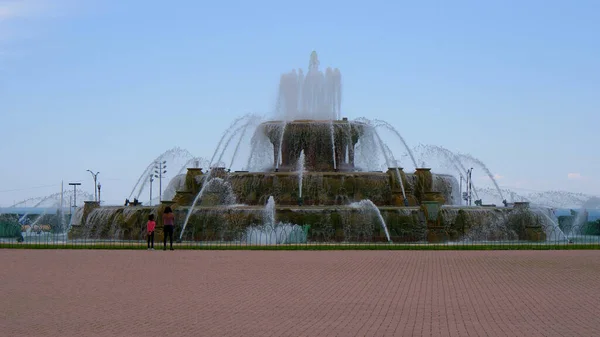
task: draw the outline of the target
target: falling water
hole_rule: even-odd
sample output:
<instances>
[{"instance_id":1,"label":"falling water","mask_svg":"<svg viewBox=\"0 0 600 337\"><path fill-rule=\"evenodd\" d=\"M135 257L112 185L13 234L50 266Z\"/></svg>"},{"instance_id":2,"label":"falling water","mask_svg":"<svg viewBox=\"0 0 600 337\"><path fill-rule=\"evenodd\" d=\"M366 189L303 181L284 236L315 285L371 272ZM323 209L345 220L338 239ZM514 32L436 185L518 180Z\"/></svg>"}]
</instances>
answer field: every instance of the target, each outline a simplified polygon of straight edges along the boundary
<instances>
[{"instance_id":1,"label":"falling water","mask_svg":"<svg viewBox=\"0 0 600 337\"><path fill-rule=\"evenodd\" d=\"M212 183L214 179L218 179L223 180L219 178L210 179L213 172L213 169L211 169L204 178L204 183L202 187L194 199L189 209L183 224L182 229L180 235L180 240L182 239L185 229L190 218L193 212L194 208L197 203L201 198L203 196L204 192L208 186Z\"/></svg>"},{"instance_id":2,"label":"falling water","mask_svg":"<svg viewBox=\"0 0 600 337\"><path fill-rule=\"evenodd\" d=\"M220 149L223 142L228 134L233 130L235 130L236 126L243 120L249 118L250 114L247 114L236 119L231 123L229 127L222 135L209 162L210 163L212 164L216 156Z\"/></svg>"},{"instance_id":3,"label":"falling water","mask_svg":"<svg viewBox=\"0 0 600 337\"><path fill-rule=\"evenodd\" d=\"M194 157L186 161L186 162L180 169L177 174L177 175L184 174L186 173L187 169L191 167L198 168L209 168L210 164L208 160L202 157Z\"/></svg>"},{"instance_id":4,"label":"falling water","mask_svg":"<svg viewBox=\"0 0 600 337\"><path fill-rule=\"evenodd\" d=\"M488 176L493 183L498 193L502 199L504 199L502 191L499 186L494 176L484 163L482 162L478 159L468 154L459 154L459 156L469 160L481 167Z\"/></svg>"},{"instance_id":5,"label":"falling water","mask_svg":"<svg viewBox=\"0 0 600 337\"><path fill-rule=\"evenodd\" d=\"M336 154L335 140L334 131L334 127L333 120L330 120L330 132L331 136L332 154L334 171L337 171Z\"/></svg>"},{"instance_id":6,"label":"falling water","mask_svg":"<svg viewBox=\"0 0 600 337\"><path fill-rule=\"evenodd\" d=\"M241 144L244 139L244 136L249 127L254 124L260 121L260 118L257 116L253 116L248 122L245 126L241 134L237 144L230 162L229 169L230 171L239 150Z\"/></svg>"},{"instance_id":7,"label":"falling water","mask_svg":"<svg viewBox=\"0 0 600 337\"><path fill-rule=\"evenodd\" d=\"M466 182L467 180L463 174L467 172L467 169L461 161L458 155L447 149L441 146L431 145L419 145L416 149L422 149L425 155L434 155L440 156L448 162L455 170L459 175L462 180ZM479 199L478 189L474 186L473 182L471 182L472 190L475 195L476 199ZM500 200L504 200L503 199L500 194ZM423 167L426 165L424 163Z\"/></svg>"},{"instance_id":8,"label":"falling water","mask_svg":"<svg viewBox=\"0 0 600 337\"><path fill-rule=\"evenodd\" d=\"M185 149L175 147L161 154L152 161L149 164L139 177L136 183L133 187L131 192L128 198L132 199L136 190L138 191L135 197L139 198L143 190L149 182L148 178L153 171L156 163L157 162L165 160L165 158L173 158L180 157L189 158L194 156L190 152Z\"/></svg>"},{"instance_id":9,"label":"falling water","mask_svg":"<svg viewBox=\"0 0 600 337\"><path fill-rule=\"evenodd\" d=\"M385 146L376 130L375 129L374 133L380 145L381 150L384 155L388 168L391 167L389 158L387 153L386 152ZM405 191L401 175L398 168L394 166L395 171L400 185L405 205L406 206L408 206L408 201L406 197Z\"/></svg>"},{"instance_id":10,"label":"falling water","mask_svg":"<svg viewBox=\"0 0 600 337\"><path fill-rule=\"evenodd\" d=\"M267 203L263 212L263 225L271 225L271 226L275 225L275 201L273 196L269 196Z\"/></svg>"},{"instance_id":11,"label":"falling water","mask_svg":"<svg viewBox=\"0 0 600 337\"><path fill-rule=\"evenodd\" d=\"M392 242L390 238L389 232L383 217L377 207L370 199L365 199L358 202L351 203L349 206L358 209L362 212L372 212L372 214L376 216L381 226L385 233L388 242Z\"/></svg>"},{"instance_id":12,"label":"falling water","mask_svg":"<svg viewBox=\"0 0 600 337\"><path fill-rule=\"evenodd\" d=\"M287 125L287 121L283 121L280 134L278 150L277 155L277 159L275 168L278 170L281 158L282 152L282 147L285 130Z\"/></svg>"},{"instance_id":13,"label":"falling water","mask_svg":"<svg viewBox=\"0 0 600 337\"><path fill-rule=\"evenodd\" d=\"M583 232L585 227L587 224L588 219L587 217L588 215L585 209L579 209L581 210L577 211L576 215L572 224L572 226L569 232L569 236L573 237L572 236L584 234Z\"/></svg>"},{"instance_id":14,"label":"falling water","mask_svg":"<svg viewBox=\"0 0 600 337\"><path fill-rule=\"evenodd\" d=\"M74 190L65 190L63 194L63 192L54 193L43 197L30 198L16 203L9 207L18 207L22 205L26 205L27 203L34 202L32 207L35 208L39 207L50 208L59 208L61 195L65 198L72 198L74 194ZM78 200L93 200L93 195L83 190L77 189L75 193ZM30 213L26 213L19 218L19 223L25 220Z\"/></svg>"},{"instance_id":15,"label":"falling water","mask_svg":"<svg viewBox=\"0 0 600 337\"><path fill-rule=\"evenodd\" d=\"M220 154L216 163L211 162L211 165L216 166L220 166L222 162L224 156L232 140L237 136L239 136L239 139L235 148L231 161L230 167L231 167L239 149L239 147L244 138L244 136L249 128L252 126L256 127L256 123L260 122L260 117L256 115L252 114L247 114L244 119L242 124L238 125L243 121L241 120L236 123L237 128L233 129L233 126L225 132L230 135L225 142L221 142L220 144L223 144ZM213 159L216 157L213 155ZM225 166L225 164L222 165Z\"/></svg>"},{"instance_id":16,"label":"falling water","mask_svg":"<svg viewBox=\"0 0 600 337\"><path fill-rule=\"evenodd\" d=\"M533 210L540 214L552 225L553 233L558 233L560 237L562 237L564 240L569 241L569 239L567 235L560 229L558 222L553 219L548 215L547 210L546 210L539 208L534 208L536 209L531 209Z\"/></svg>"},{"instance_id":17,"label":"falling water","mask_svg":"<svg viewBox=\"0 0 600 337\"><path fill-rule=\"evenodd\" d=\"M302 198L303 180L303 176L305 168L305 157L304 150L302 150L299 156L299 158L297 163L298 179L299 197L300 201Z\"/></svg>"},{"instance_id":18,"label":"falling water","mask_svg":"<svg viewBox=\"0 0 600 337\"><path fill-rule=\"evenodd\" d=\"M245 241L250 244L274 244L305 243L307 238L306 234L300 226L293 224L277 222L276 219L276 205L273 196L270 196L263 211L263 223L258 226L251 226L246 229Z\"/></svg>"},{"instance_id":19,"label":"falling water","mask_svg":"<svg viewBox=\"0 0 600 337\"><path fill-rule=\"evenodd\" d=\"M241 133L241 135L240 142L245 133L247 128L251 122L251 120L250 120L236 128L233 132L230 132L230 134L226 141L222 147L221 152L216 162L211 162L212 167L213 166L220 166L220 163L222 163L223 158L227 150L229 145L235 136L236 136Z\"/></svg>"},{"instance_id":20,"label":"falling water","mask_svg":"<svg viewBox=\"0 0 600 337\"><path fill-rule=\"evenodd\" d=\"M393 126L386 122L381 120L374 120L374 124L376 128L377 127L381 126L386 128L395 134L399 139L407 151L415 168L417 168L418 167L417 162L412 151L408 146L406 142L399 132Z\"/></svg>"}]
</instances>

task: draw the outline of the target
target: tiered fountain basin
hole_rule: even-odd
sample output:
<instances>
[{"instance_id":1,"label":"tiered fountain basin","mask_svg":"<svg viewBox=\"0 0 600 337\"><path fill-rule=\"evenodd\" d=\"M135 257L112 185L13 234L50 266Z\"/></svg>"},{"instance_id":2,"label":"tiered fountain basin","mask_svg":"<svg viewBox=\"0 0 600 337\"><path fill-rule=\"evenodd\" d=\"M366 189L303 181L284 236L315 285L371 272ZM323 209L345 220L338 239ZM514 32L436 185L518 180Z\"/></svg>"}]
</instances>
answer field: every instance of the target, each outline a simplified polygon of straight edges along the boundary
<instances>
[{"instance_id":1,"label":"tiered fountain basin","mask_svg":"<svg viewBox=\"0 0 600 337\"><path fill-rule=\"evenodd\" d=\"M427 200L420 200L413 196L411 200L420 203L409 207L393 205L398 199L391 191L389 180L392 173L328 173L318 178L316 172L312 178L321 188L306 188L304 192L314 190L314 194L306 193L306 203L297 205L291 182L298 178L288 172L266 173L229 173L217 169L214 175L219 175L230 182L237 195L245 196L244 204L222 205L223 191L207 191L201 201L193 208L182 239L186 241L209 242L219 241L232 242L256 241L248 237L248 228L260 226L263 222L266 198L272 194L276 199L275 215L278 222L300 225L307 228L307 242L370 242L387 241L384 231L373 214L349 205L353 201L358 201L365 197L372 197L386 224L393 242L442 242L469 239L478 231L477 227L496 222L501 223L482 235L488 240L542 241L546 238L541 220L528 214L526 204L513 208L487 207L462 207L442 205L441 193L433 191L422 192ZM86 202L81 222L73 226L70 234L71 238L139 240L144 238L148 214L157 214L158 222L156 239L162 241L161 216L165 206L171 206L176 216L177 232L181 232L181 226L190 210L190 200L202 187L206 176L201 169L189 169L186 179L188 190L179 191L174 201L166 202L154 207L138 206L117 206L101 207L95 202ZM338 192L322 195L322 182L330 180L334 182L350 180L349 190L353 192L342 195ZM416 180L415 189L435 185L419 184L419 174L407 175L407 181ZM377 186L382 191L387 191L386 197L375 198L380 192L368 193ZM360 189L362 178L366 181L375 181ZM331 202L327 205L315 203L320 200ZM249 186L256 186L250 191L243 189ZM283 181L291 185L275 185ZM279 194L274 191L286 191Z\"/></svg>"},{"instance_id":2,"label":"tiered fountain basin","mask_svg":"<svg viewBox=\"0 0 600 337\"><path fill-rule=\"evenodd\" d=\"M271 121L262 123L258 128L266 135L273 146L275 165L278 171L295 171L301 151L305 152L306 160L305 168L309 171L316 172L353 171L355 147L360 138L369 126L363 123L344 119L335 121L323 120L297 120L289 122L279 121ZM335 145L335 153L332 145L332 138ZM282 162L277 166L277 160Z\"/></svg>"},{"instance_id":3,"label":"tiered fountain basin","mask_svg":"<svg viewBox=\"0 0 600 337\"><path fill-rule=\"evenodd\" d=\"M386 172L303 172L302 195L299 189L299 172L228 172L223 168L215 168L209 178L219 177L230 183L239 204L264 206L270 196L275 198L277 205L321 205L325 206L336 205L346 205L352 202L368 199L378 206L404 206L402 190L397 178L401 177L410 206L417 206L423 201L438 201L442 204L451 204L454 198L452 189L459 184L453 176L431 174L428 169L419 169L414 174L406 173L400 168L391 168ZM185 190L178 191L173 201L180 205L190 205L201 189L207 176L200 168L190 168L186 177ZM219 205L219 193L207 190L198 205Z\"/></svg>"},{"instance_id":4,"label":"tiered fountain basin","mask_svg":"<svg viewBox=\"0 0 600 337\"><path fill-rule=\"evenodd\" d=\"M422 207L400 207L384 206L378 208L386 224L393 242L439 242L469 240L469 233L476 231L478 226L500 220L506 227L499 226L485 235L485 240L520 241L544 241L546 237L542 225L535 220L523 223L515 215L519 212L512 208L480 207L463 208L450 206L441 207L436 217L432 220L427 218L427 211ZM382 242L387 241L384 231L374 217L350 206L277 206L275 209L278 222L309 226L307 242ZM166 204L170 205L175 212L178 234L190 207L164 203L158 207L128 206L97 207L91 210L87 220L73 226L69 234L70 238L138 240L144 239L147 217L150 213L158 215L158 222L156 240L161 241L163 236L160 220L160 216ZM263 221L264 206L195 206L183 236L184 241L210 242L219 241L242 242L248 240L246 234L249 227L260 226ZM103 219L103 221L94 221L94 215Z\"/></svg>"},{"instance_id":5,"label":"tiered fountain basin","mask_svg":"<svg viewBox=\"0 0 600 337\"><path fill-rule=\"evenodd\" d=\"M80 219L72 228L69 236L76 238L137 240L144 238L148 214L157 214L158 224L157 240L162 240L161 216L166 205L171 205L176 215L177 233L181 233L181 225L186 224L181 240L206 241L257 242L248 236L255 232L249 229L261 227L264 235L265 223L272 221L273 211L276 223L302 227L307 242L338 241L358 242L387 241L386 227L393 242L440 242L466 239L542 241L546 239L543 221L529 212L526 204L511 208L481 207L454 207L460 197L457 180L454 176L433 174L429 168L418 168L411 174L398 167L391 167L386 171L370 172L360 171L355 165L354 156L358 140L366 140L373 127L367 124L344 119L335 121L299 120L289 122L273 121L262 123L257 130L272 143L274 160L271 169L263 172L231 171L216 166L206 173L200 168L189 168L185 177L185 183L172 200L155 207L128 206L118 207L99 207L98 203L87 202ZM272 200L267 213L265 207L272 196ZM305 165L298 165L303 156Z\"/></svg>"}]
</instances>

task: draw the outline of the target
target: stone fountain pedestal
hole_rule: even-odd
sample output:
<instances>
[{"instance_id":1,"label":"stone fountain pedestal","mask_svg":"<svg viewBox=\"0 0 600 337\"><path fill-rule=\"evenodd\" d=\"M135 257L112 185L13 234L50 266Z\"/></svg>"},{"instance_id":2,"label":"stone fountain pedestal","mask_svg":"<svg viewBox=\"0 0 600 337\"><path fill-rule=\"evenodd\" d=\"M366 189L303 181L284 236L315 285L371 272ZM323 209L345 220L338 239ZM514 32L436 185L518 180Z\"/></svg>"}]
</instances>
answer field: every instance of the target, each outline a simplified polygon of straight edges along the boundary
<instances>
[{"instance_id":1,"label":"stone fountain pedestal","mask_svg":"<svg viewBox=\"0 0 600 337\"><path fill-rule=\"evenodd\" d=\"M442 224L441 213L441 204L437 201L423 201L421 204L421 210L424 214L426 220L427 226L426 238L428 243L439 243L448 242L449 236L445 226Z\"/></svg>"}]
</instances>

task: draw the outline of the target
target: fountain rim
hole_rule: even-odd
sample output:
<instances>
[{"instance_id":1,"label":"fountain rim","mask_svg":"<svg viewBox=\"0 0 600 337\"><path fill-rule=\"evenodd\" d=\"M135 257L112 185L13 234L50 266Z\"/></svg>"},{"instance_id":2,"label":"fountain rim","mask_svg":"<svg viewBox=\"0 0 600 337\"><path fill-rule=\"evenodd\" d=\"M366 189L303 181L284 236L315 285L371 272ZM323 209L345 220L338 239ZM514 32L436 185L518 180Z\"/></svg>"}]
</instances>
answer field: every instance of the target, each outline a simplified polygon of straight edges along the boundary
<instances>
[{"instance_id":1,"label":"fountain rim","mask_svg":"<svg viewBox=\"0 0 600 337\"><path fill-rule=\"evenodd\" d=\"M285 122L287 125L294 124L298 125L311 124L324 124L328 125L333 123L334 124L341 124L346 125L349 123L352 125L357 125L368 126L368 124L363 122L358 121L354 121L346 119L333 120L309 119L299 119L295 120L269 120L261 123L260 125L280 125Z\"/></svg>"}]
</instances>

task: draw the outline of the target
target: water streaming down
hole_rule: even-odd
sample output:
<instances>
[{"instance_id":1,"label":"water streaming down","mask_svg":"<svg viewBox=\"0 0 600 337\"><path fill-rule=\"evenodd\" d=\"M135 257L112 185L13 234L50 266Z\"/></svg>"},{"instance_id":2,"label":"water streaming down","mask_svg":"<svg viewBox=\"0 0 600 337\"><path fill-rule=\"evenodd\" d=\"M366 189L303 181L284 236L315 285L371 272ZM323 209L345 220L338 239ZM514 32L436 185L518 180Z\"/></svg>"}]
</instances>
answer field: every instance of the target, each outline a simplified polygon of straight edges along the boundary
<instances>
[{"instance_id":1,"label":"water streaming down","mask_svg":"<svg viewBox=\"0 0 600 337\"><path fill-rule=\"evenodd\" d=\"M217 177L211 178L212 172L213 174L214 169L212 169L203 177L204 183L202 187L194 199L188 211L185 219L183 224L179 239L181 240L186 229L187 225L196 205L201 199L205 191L211 184L216 183L224 183L223 179Z\"/></svg>"},{"instance_id":2,"label":"water streaming down","mask_svg":"<svg viewBox=\"0 0 600 337\"><path fill-rule=\"evenodd\" d=\"M275 148L267 135L272 126L268 126L261 124L256 129L250 140L251 147L245 169L249 171L268 171L272 169L278 157L274 153Z\"/></svg>"},{"instance_id":3,"label":"water streaming down","mask_svg":"<svg viewBox=\"0 0 600 337\"><path fill-rule=\"evenodd\" d=\"M303 177L305 169L305 157L304 150L302 150L299 156L298 162L297 163L298 181L298 185L299 193L298 191L299 199L299 203L303 202L302 201L303 178Z\"/></svg>"},{"instance_id":4,"label":"water streaming down","mask_svg":"<svg viewBox=\"0 0 600 337\"><path fill-rule=\"evenodd\" d=\"M398 130L388 123L388 122L377 119L373 121L376 128L377 127L383 127L391 131L400 141L408 153L409 156L415 168L419 167L412 151L404 139L401 135Z\"/></svg>"},{"instance_id":5,"label":"water streaming down","mask_svg":"<svg viewBox=\"0 0 600 337\"><path fill-rule=\"evenodd\" d=\"M392 242L389 233L387 226L381 213L378 207L370 200L365 199L358 202L351 203L349 206L356 209L360 210L362 212L368 212L376 217L380 225L384 231L388 242Z\"/></svg>"},{"instance_id":6,"label":"water streaming down","mask_svg":"<svg viewBox=\"0 0 600 337\"><path fill-rule=\"evenodd\" d=\"M280 164L282 152L282 148L285 131L287 125L287 121L283 121L282 123L280 135L279 140L279 144L277 150L277 157L275 165L275 169L278 170Z\"/></svg>"},{"instance_id":7,"label":"water streaming down","mask_svg":"<svg viewBox=\"0 0 600 337\"><path fill-rule=\"evenodd\" d=\"M357 171L375 171L381 168L379 164L379 154L380 146L375 135L375 129L371 127L368 127L363 130L363 136L359 140L355 148L355 166ZM362 122L369 126L368 121L363 122L364 119L358 119L354 121L361 123Z\"/></svg>"},{"instance_id":8,"label":"water streaming down","mask_svg":"<svg viewBox=\"0 0 600 337\"><path fill-rule=\"evenodd\" d=\"M551 209L545 208L537 207L532 209L533 212L542 216L546 221L546 225L544 228L548 236L547 239L554 241L557 239L561 239L566 241L570 241L568 236L561 230L557 221L551 217L548 213L552 213Z\"/></svg>"},{"instance_id":9,"label":"water streaming down","mask_svg":"<svg viewBox=\"0 0 600 337\"><path fill-rule=\"evenodd\" d=\"M148 165L139 177L136 183L133 187L129 196L128 199L132 199L134 196L139 199L143 191L147 186L149 182L149 177L154 172L156 163L159 162L166 161L170 163L177 159L183 158L187 160L189 158L193 158L193 156L188 150L177 147L175 147L164 152L158 156L152 161Z\"/></svg>"},{"instance_id":10,"label":"water streaming down","mask_svg":"<svg viewBox=\"0 0 600 337\"><path fill-rule=\"evenodd\" d=\"M232 167L236 158L241 145L247 130L252 126L256 127L258 122L262 119L258 116L253 116L248 122L242 132L240 136L237 144L231 158L230 165L229 164L228 168L230 171Z\"/></svg>"},{"instance_id":11,"label":"water streaming down","mask_svg":"<svg viewBox=\"0 0 600 337\"><path fill-rule=\"evenodd\" d=\"M508 224L509 219L505 213L488 212L484 209L472 209L470 212L470 216L472 223L469 223L469 227L465 234L460 238L459 242L481 242L504 241L511 241L516 242L518 239L518 235L514 229L509 227ZM454 208L444 209L444 216L450 219L452 217L456 218L458 214L459 210Z\"/></svg>"},{"instance_id":12,"label":"water streaming down","mask_svg":"<svg viewBox=\"0 0 600 337\"><path fill-rule=\"evenodd\" d=\"M219 152L223 143L223 142L226 138L232 131L237 129L239 123L244 120L249 118L252 114L246 114L236 119L230 124L229 128L225 130L220 139L211 158L209 162L212 165L214 162L215 158Z\"/></svg>"},{"instance_id":13,"label":"water streaming down","mask_svg":"<svg viewBox=\"0 0 600 337\"><path fill-rule=\"evenodd\" d=\"M302 243L306 243L307 235L301 226L293 224L278 222L276 220L276 206L274 197L270 196L265 206L263 213L263 223L258 226L251 226L247 228L243 241L249 244L267 245L280 244Z\"/></svg>"},{"instance_id":14,"label":"water streaming down","mask_svg":"<svg viewBox=\"0 0 600 337\"><path fill-rule=\"evenodd\" d=\"M452 169L458 174L462 181L466 183L467 180L464 174L467 174L467 169L461 161L459 156L451 151L441 146L427 144L427 145L421 144L414 150L421 152L421 156L425 158L432 157L436 158L441 159L451 166ZM479 194L480 189L476 187L474 183L471 181L471 186L476 199L480 199ZM501 202L503 199L501 194L497 194L497 190L496 193L498 196L498 202ZM425 160L422 161L425 163Z\"/></svg>"},{"instance_id":15,"label":"water streaming down","mask_svg":"<svg viewBox=\"0 0 600 337\"><path fill-rule=\"evenodd\" d=\"M405 191L404 186L401 175L397 166L395 165L394 164L394 169L401 188L405 206L408 206L408 200L407 200ZM382 153L383 153L388 167L392 167L391 163L383 143L377 131L374 131L375 136L376 136L381 148Z\"/></svg>"},{"instance_id":16,"label":"water streaming down","mask_svg":"<svg viewBox=\"0 0 600 337\"><path fill-rule=\"evenodd\" d=\"M441 146L434 145L428 144L420 144L415 150L421 153L422 160L425 164L424 158L434 157L444 159L455 171L463 180L467 180L464 175L467 171L467 170L461 162L459 157L451 151Z\"/></svg>"},{"instance_id":17,"label":"water streaming down","mask_svg":"<svg viewBox=\"0 0 600 337\"><path fill-rule=\"evenodd\" d=\"M588 217L587 211L584 209L580 209L576 214L575 218L569 231L568 236L571 237L580 236L584 234L584 229L586 228Z\"/></svg>"},{"instance_id":18,"label":"water streaming down","mask_svg":"<svg viewBox=\"0 0 600 337\"><path fill-rule=\"evenodd\" d=\"M536 192L530 193L525 196L532 204L537 204L555 208L580 208L588 200L594 196L581 193L575 193L563 191L546 191L544 192Z\"/></svg>"},{"instance_id":19,"label":"water streaming down","mask_svg":"<svg viewBox=\"0 0 600 337\"><path fill-rule=\"evenodd\" d=\"M330 129L331 140L332 152L333 165L334 171L337 171L336 154L335 138L334 133L334 127L333 120L331 120L329 125Z\"/></svg>"},{"instance_id":20,"label":"water streaming down","mask_svg":"<svg viewBox=\"0 0 600 337\"><path fill-rule=\"evenodd\" d=\"M241 125L237 126L237 128L230 132L228 131L229 136L223 146L220 154L215 164L211 162L211 164L215 166L219 166L222 161L228 147L232 140L237 136L239 136L239 140L237 144L233 155L231 161L232 165L234 160L237 154L239 147L248 128L252 126L256 127L257 121L260 121L260 117L256 116L257 115L248 114Z\"/></svg>"},{"instance_id":21,"label":"water streaming down","mask_svg":"<svg viewBox=\"0 0 600 337\"><path fill-rule=\"evenodd\" d=\"M504 198L502 191L499 186L494 176L485 164L480 160L476 158L469 154L459 154L458 156L466 159L469 160L479 166L488 176L494 185L498 193L503 200Z\"/></svg>"},{"instance_id":22,"label":"water streaming down","mask_svg":"<svg viewBox=\"0 0 600 337\"><path fill-rule=\"evenodd\" d=\"M75 192L69 189L62 192L54 193L46 196L31 198L15 203L10 207L20 207L29 203L33 204L32 208L44 208L44 211L36 218L35 223L36 224L51 210L61 210L64 214L65 200L72 200L76 194L78 200L93 200L94 195L83 190L77 189ZM62 215L60 224L63 231L69 227ZM19 217L19 222L24 222L26 218L31 214L25 213Z\"/></svg>"},{"instance_id":23,"label":"water streaming down","mask_svg":"<svg viewBox=\"0 0 600 337\"><path fill-rule=\"evenodd\" d=\"M210 166L209 161L208 159L201 157L194 157L192 158L187 160L185 164L181 167L177 174L178 175L185 174L188 168L207 168Z\"/></svg>"}]
</instances>

